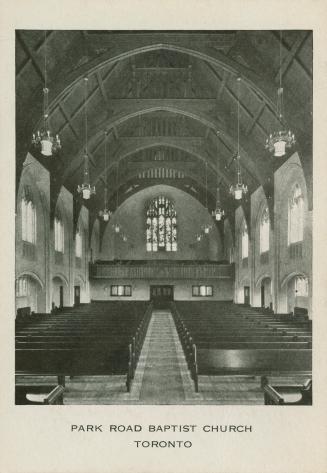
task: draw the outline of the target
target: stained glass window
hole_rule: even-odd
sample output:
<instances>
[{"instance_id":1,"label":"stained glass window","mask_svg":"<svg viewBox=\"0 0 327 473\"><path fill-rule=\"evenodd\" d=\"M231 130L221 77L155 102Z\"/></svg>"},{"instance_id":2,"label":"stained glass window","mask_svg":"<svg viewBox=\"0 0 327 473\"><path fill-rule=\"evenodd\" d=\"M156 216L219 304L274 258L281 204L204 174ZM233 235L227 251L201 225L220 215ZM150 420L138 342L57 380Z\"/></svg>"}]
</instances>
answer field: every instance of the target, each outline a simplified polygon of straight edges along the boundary
<instances>
[{"instance_id":1,"label":"stained glass window","mask_svg":"<svg viewBox=\"0 0 327 473\"><path fill-rule=\"evenodd\" d=\"M81 258L82 256L82 244L83 246L82 239L82 235L81 230L78 226L76 233L75 248L75 255L77 258Z\"/></svg>"},{"instance_id":2,"label":"stained glass window","mask_svg":"<svg viewBox=\"0 0 327 473\"><path fill-rule=\"evenodd\" d=\"M55 243L55 251L57 251L63 253L64 251L64 227L63 220L59 211L57 211L56 214L54 222Z\"/></svg>"},{"instance_id":3,"label":"stained glass window","mask_svg":"<svg viewBox=\"0 0 327 473\"><path fill-rule=\"evenodd\" d=\"M248 258L249 241L248 238L248 229L246 223L244 219L243 226L241 240L241 251L242 259Z\"/></svg>"},{"instance_id":4,"label":"stained glass window","mask_svg":"<svg viewBox=\"0 0 327 473\"><path fill-rule=\"evenodd\" d=\"M295 288L296 294L297 296L306 297L308 296L308 279L304 277L300 276L297 276L295 282Z\"/></svg>"},{"instance_id":5,"label":"stained glass window","mask_svg":"<svg viewBox=\"0 0 327 473\"><path fill-rule=\"evenodd\" d=\"M31 193L27 185L24 190L24 194L21 201L22 225L22 240L36 245L36 209L34 204Z\"/></svg>"},{"instance_id":6,"label":"stained glass window","mask_svg":"<svg viewBox=\"0 0 327 473\"><path fill-rule=\"evenodd\" d=\"M28 290L27 277L21 277L16 280L16 296L18 297L22 297L27 296L28 292Z\"/></svg>"},{"instance_id":7,"label":"stained glass window","mask_svg":"<svg viewBox=\"0 0 327 473\"><path fill-rule=\"evenodd\" d=\"M303 232L304 204L304 200L301 188L297 184L294 188L291 196L288 203L288 244L296 243L303 240Z\"/></svg>"},{"instance_id":8,"label":"stained glass window","mask_svg":"<svg viewBox=\"0 0 327 473\"><path fill-rule=\"evenodd\" d=\"M172 203L164 196L159 196L152 201L149 206L147 211L146 228L146 248L148 252L167 251L177 251L177 223L176 212Z\"/></svg>"},{"instance_id":9,"label":"stained glass window","mask_svg":"<svg viewBox=\"0 0 327 473\"><path fill-rule=\"evenodd\" d=\"M269 212L267 206L263 211L261 216L260 223L260 252L261 254L266 252L269 251L269 235L270 227Z\"/></svg>"}]
</instances>

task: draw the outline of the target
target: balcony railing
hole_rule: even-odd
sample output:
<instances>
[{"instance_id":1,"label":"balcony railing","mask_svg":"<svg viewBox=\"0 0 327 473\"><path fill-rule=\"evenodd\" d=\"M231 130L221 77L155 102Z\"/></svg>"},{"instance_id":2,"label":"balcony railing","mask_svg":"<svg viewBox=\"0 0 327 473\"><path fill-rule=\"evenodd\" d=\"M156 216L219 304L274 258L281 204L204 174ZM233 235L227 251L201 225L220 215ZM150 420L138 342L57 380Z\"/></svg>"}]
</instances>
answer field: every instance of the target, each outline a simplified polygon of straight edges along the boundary
<instances>
[{"instance_id":1,"label":"balcony railing","mask_svg":"<svg viewBox=\"0 0 327 473\"><path fill-rule=\"evenodd\" d=\"M125 263L123 264L107 262L97 263L90 264L90 278L130 279L194 279L198 280L205 279L215 279L219 278L228 279L232 277L234 269L232 264L199 263L175 262L175 264L158 261L138 264L134 262L131 264Z\"/></svg>"}]
</instances>

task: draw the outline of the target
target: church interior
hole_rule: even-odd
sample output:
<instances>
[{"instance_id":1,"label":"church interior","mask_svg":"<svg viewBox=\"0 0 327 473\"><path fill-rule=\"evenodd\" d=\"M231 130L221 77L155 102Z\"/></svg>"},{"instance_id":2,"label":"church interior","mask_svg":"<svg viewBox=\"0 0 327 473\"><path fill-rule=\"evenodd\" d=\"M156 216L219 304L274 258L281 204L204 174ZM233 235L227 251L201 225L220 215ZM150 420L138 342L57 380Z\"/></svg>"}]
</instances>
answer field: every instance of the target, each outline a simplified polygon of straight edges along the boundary
<instances>
[{"instance_id":1,"label":"church interior","mask_svg":"<svg viewBox=\"0 0 327 473\"><path fill-rule=\"evenodd\" d=\"M302 405L312 403L312 214L313 210L312 141L312 30L267 31L186 31L16 30L16 249L15 404L237 404Z\"/></svg>"}]
</instances>

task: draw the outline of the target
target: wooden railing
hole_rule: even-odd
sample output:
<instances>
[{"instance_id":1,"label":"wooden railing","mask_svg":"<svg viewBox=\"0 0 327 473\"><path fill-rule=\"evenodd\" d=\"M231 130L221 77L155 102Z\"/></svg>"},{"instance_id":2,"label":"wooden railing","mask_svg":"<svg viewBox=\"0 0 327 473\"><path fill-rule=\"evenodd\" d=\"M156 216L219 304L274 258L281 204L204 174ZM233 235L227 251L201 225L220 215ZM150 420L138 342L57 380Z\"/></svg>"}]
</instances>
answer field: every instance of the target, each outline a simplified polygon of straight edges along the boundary
<instances>
[{"instance_id":1,"label":"wooden railing","mask_svg":"<svg viewBox=\"0 0 327 473\"><path fill-rule=\"evenodd\" d=\"M201 263L197 264L191 263L168 263L163 261L159 261L148 264L134 264L104 263L96 263L90 264L90 274L91 278L133 279L195 279L214 279L218 278L229 279L233 276L233 265L227 264L211 264Z\"/></svg>"}]
</instances>

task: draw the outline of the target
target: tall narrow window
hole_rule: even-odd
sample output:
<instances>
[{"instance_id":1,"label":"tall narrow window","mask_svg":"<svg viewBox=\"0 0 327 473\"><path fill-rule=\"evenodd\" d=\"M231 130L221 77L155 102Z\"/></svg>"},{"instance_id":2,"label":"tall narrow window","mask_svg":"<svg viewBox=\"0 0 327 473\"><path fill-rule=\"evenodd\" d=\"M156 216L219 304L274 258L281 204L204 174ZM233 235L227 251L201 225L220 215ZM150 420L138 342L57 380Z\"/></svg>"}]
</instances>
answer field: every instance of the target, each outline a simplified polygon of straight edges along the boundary
<instances>
[{"instance_id":1,"label":"tall narrow window","mask_svg":"<svg viewBox=\"0 0 327 473\"><path fill-rule=\"evenodd\" d=\"M147 218L146 223L147 227L146 232L146 248L148 252L166 251L168 252L173 251L177 251L177 223L176 212L172 203L164 196L161 196L154 199L150 204L147 211Z\"/></svg>"},{"instance_id":2,"label":"tall narrow window","mask_svg":"<svg viewBox=\"0 0 327 473\"><path fill-rule=\"evenodd\" d=\"M54 222L55 242L55 251L62 253L64 253L64 227L63 220L60 213L58 212L57 211L56 216Z\"/></svg>"},{"instance_id":3,"label":"tall narrow window","mask_svg":"<svg viewBox=\"0 0 327 473\"><path fill-rule=\"evenodd\" d=\"M303 230L304 208L304 200L301 188L297 183L293 190L292 194L289 199L288 206L288 244L300 242L303 240Z\"/></svg>"},{"instance_id":4,"label":"tall narrow window","mask_svg":"<svg viewBox=\"0 0 327 473\"><path fill-rule=\"evenodd\" d=\"M75 255L77 258L81 258L82 256L82 235L80 227L78 227L76 232L75 245Z\"/></svg>"},{"instance_id":5,"label":"tall narrow window","mask_svg":"<svg viewBox=\"0 0 327 473\"><path fill-rule=\"evenodd\" d=\"M31 193L28 187L26 187L21 201L22 227L22 240L29 243L34 244L36 243L36 209L32 197Z\"/></svg>"},{"instance_id":6,"label":"tall narrow window","mask_svg":"<svg viewBox=\"0 0 327 473\"><path fill-rule=\"evenodd\" d=\"M241 249L242 259L244 259L248 258L249 241L248 238L248 230L246 222L244 220L243 226L241 240Z\"/></svg>"},{"instance_id":7,"label":"tall narrow window","mask_svg":"<svg viewBox=\"0 0 327 473\"><path fill-rule=\"evenodd\" d=\"M16 297L24 297L28 295L28 290L27 277L21 277L16 280Z\"/></svg>"},{"instance_id":8,"label":"tall narrow window","mask_svg":"<svg viewBox=\"0 0 327 473\"><path fill-rule=\"evenodd\" d=\"M269 243L270 222L269 215L269 211L267 206L263 211L261 215L259 232L260 246L260 253L262 254L268 252L270 244Z\"/></svg>"},{"instance_id":9,"label":"tall narrow window","mask_svg":"<svg viewBox=\"0 0 327 473\"><path fill-rule=\"evenodd\" d=\"M308 279L302 276L297 276L295 280L295 291L297 296L303 297L307 297L308 295Z\"/></svg>"}]
</instances>

